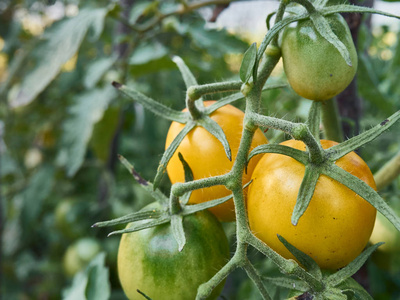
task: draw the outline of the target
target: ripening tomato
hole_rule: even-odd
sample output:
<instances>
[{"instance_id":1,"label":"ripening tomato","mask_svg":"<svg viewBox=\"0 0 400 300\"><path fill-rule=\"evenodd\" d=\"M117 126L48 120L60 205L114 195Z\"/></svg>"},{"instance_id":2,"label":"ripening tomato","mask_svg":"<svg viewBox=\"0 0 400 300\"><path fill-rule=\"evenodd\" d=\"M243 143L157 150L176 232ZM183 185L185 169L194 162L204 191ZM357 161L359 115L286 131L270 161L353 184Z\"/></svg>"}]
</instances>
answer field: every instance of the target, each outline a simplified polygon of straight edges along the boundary
<instances>
[{"instance_id":1,"label":"ripening tomato","mask_svg":"<svg viewBox=\"0 0 400 300\"><path fill-rule=\"evenodd\" d=\"M177 243L174 239L170 223L165 224L135 232L123 234L120 243L118 255L118 271L121 284L125 293L129 299L144 299L137 291L138 289L152 299L165 299L186 300L195 299L198 286L207 281L228 262L230 256L228 240L221 225L215 217L209 211L201 211L184 217L183 224L186 237L186 243L183 250L179 252ZM222 290L223 282L214 289L210 299L216 299ZM160 204L155 202L147 206L144 210L159 208ZM132 225L128 224L128 228Z\"/></svg>"},{"instance_id":2,"label":"ripening tomato","mask_svg":"<svg viewBox=\"0 0 400 300\"><path fill-rule=\"evenodd\" d=\"M226 105L213 112L210 117L222 127L230 146L232 154L232 161L228 160L221 142L203 128L198 126L191 130L188 135L184 138L168 164L167 170L171 183L184 182L184 172L182 164L177 154L181 153L191 169L195 180L228 173L231 169L237 153L242 135L244 114L242 111L230 105ZM221 198L230 194L231 192L223 186L214 186L193 191L189 200L190 204L200 203L211 200ZM220 221L234 221L235 217L233 200L231 200L210 209L210 211L215 214ZM171 144L173 140L183 128L184 124L172 122L167 135L166 144L166 149ZM243 183L247 183L250 179L253 171L262 155L257 155L248 163L247 172L243 177ZM251 149L268 142L265 136L261 130L257 129L252 140ZM210 105L216 101L205 101L205 107Z\"/></svg>"},{"instance_id":3,"label":"ripening tomato","mask_svg":"<svg viewBox=\"0 0 400 300\"><path fill-rule=\"evenodd\" d=\"M251 177L253 181L249 187L247 205L249 222L252 232L269 246L283 256L287 258L295 258L277 238L277 234L281 235L290 243L300 250L314 259L322 269L337 269L346 265L359 255L367 244L374 226L376 209L366 201L348 188L333 179L321 174L319 178L311 202L296 226L292 225L291 218L305 170L305 166L289 156L267 153L259 162ZM336 161L336 165L356 176L375 189L376 187L372 173L364 161L356 153L352 152ZM281 144L304 151L306 147L302 141L289 140ZM325 149L338 143L321 139L321 145Z\"/></svg>"},{"instance_id":4,"label":"ripening tomato","mask_svg":"<svg viewBox=\"0 0 400 300\"><path fill-rule=\"evenodd\" d=\"M296 27L286 27L282 36L282 55L285 73L291 86L296 93L305 98L317 101L327 100L335 96L344 90L350 83L354 77L357 70L358 61L357 54L350 31L346 22L340 14L333 14L326 17L330 27L349 52L352 66L349 66L336 48L318 33L311 20L299 21Z\"/></svg>"}]
</instances>

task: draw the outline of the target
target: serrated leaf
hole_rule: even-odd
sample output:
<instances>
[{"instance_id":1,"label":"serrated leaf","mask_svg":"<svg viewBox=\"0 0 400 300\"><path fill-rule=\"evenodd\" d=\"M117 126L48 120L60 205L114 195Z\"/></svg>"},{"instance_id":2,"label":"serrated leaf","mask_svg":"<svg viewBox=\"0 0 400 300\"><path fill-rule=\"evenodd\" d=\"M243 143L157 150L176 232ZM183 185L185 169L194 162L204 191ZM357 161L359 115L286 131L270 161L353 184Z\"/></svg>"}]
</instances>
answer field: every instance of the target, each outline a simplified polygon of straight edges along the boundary
<instances>
[{"instance_id":1,"label":"serrated leaf","mask_svg":"<svg viewBox=\"0 0 400 300\"><path fill-rule=\"evenodd\" d=\"M184 230L183 225L183 219L182 215L172 215L171 218L171 229L174 237L178 245L178 248L179 252L182 251L186 243L186 239Z\"/></svg>"},{"instance_id":2,"label":"serrated leaf","mask_svg":"<svg viewBox=\"0 0 400 300\"><path fill-rule=\"evenodd\" d=\"M162 104L131 88L122 84L116 82L112 82L113 86L132 100L137 102L143 105L147 109L155 114L164 118L168 120L184 123L187 119L187 115L182 112L174 110Z\"/></svg>"},{"instance_id":3,"label":"serrated leaf","mask_svg":"<svg viewBox=\"0 0 400 300\"><path fill-rule=\"evenodd\" d=\"M196 122L189 121L185 126L179 133L172 142L166 150L163 155L158 168L157 173L154 180L154 184L153 189L157 188L158 185L161 180L162 176L165 172L169 161L175 152L181 142L188 133L196 126Z\"/></svg>"},{"instance_id":4,"label":"serrated leaf","mask_svg":"<svg viewBox=\"0 0 400 300\"><path fill-rule=\"evenodd\" d=\"M106 88L92 90L77 96L73 104L69 109L69 118L64 122L63 127L62 143L63 147L59 152L57 160L59 164L65 166L68 176L73 176L79 169L84 160L86 152L87 145L91 137L93 130L95 124L102 118L103 114L111 100L116 96L115 90L109 86L104 87Z\"/></svg>"},{"instance_id":5,"label":"serrated leaf","mask_svg":"<svg viewBox=\"0 0 400 300\"><path fill-rule=\"evenodd\" d=\"M92 227L105 227L112 226L120 224L124 224L139 221L145 220L158 219L162 217L166 217L167 215L166 211L158 210L153 210L149 211L141 211L132 213L118 218L107 221L99 222L95 223Z\"/></svg>"},{"instance_id":6,"label":"serrated leaf","mask_svg":"<svg viewBox=\"0 0 400 300\"><path fill-rule=\"evenodd\" d=\"M278 238L280 241L293 255L305 268L306 270L318 280L322 279L322 274L320 269L317 263L309 256L296 248L292 245L283 237L278 234Z\"/></svg>"},{"instance_id":7,"label":"serrated leaf","mask_svg":"<svg viewBox=\"0 0 400 300\"><path fill-rule=\"evenodd\" d=\"M227 157L230 161L232 160L232 156L230 146L225 134L220 125L209 117L205 117L204 119L198 120L197 124L205 129L216 138L219 140L224 148L225 153Z\"/></svg>"},{"instance_id":8,"label":"serrated leaf","mask_svg":"<svg viewBox=\"0 0 400 300\"><path fill-rule=\"evenodd\" d=\"M306 165L305 169L305 173L302 182L300 186L299 191L294 209L291 218L291 222L295 227L298 223L300 218L306 210L309 204L314 193L314 191L320 175L316 168L315 168L310 165Z\"/></svg>"},{"instance_id":9,"label":"serrated leaf","mask_svg":"<svg viewBox=\"0 0 400 300\"><path fill-rule=\"evenodd\" d=\"M127 169L144 190L148 192L153 198L161 203L168 203L169 199L169 198L164 195L159 189L154 188L153 184L150 182L143 179L130 163L122 156L118 154L118 157L121 162Z\"/></svg>"},{"instance_id":10,"label":"serrated leaf","mask_svg":"<svg viewBox=\"0 0 400 300\"><path fill-rule=\"evenodd\" d=\"M326 151L332 161L336 161L338 159L362 146L378 137L380 135L387 130L392 126L398 121L400 120L400 110L395 113L386 119L379 124L368 130L360 134L337 145L333 146Z\"/></svg>"},{"instance_id":11,"label":"serrated leaf","mask_svg":"<svg viewBox=\"0 0 400 300\"><path fill-rule=\"evenodd\" d=\"M48 85L57 75L60 71L62 67L78 50L89 29L93 27L94 31L93 38L97 38L102 31L104 19L107 13L107 9L103 8L91 9L82 9L78 15L72 18L64 19L50 27L44 34L43 39L35 49L35 67L26 74L15 99L10 100L13 107L25 105L34 100L38 94L44 90Z\"/></svg>"},{"instance_id":12,"label":"serrated leaf","mask_svg":"<svg viewBox=\"0 0 400 300\"><path fill-rule=\"evenodd\" d=\"M322 37L323 37L337 49L345 61L347 65L352 66L352 63L349 52L345 45L339 39L332 30L330 26L328 21L319 13L317 12L313 12L315 13L310 14L310 18L315 28Z\"/></svg>"},{"instance_id":13,"label":"serrated leaf","mask_svg":"<svg viewBox=\"0 0 400 300\"><path fill-rule=\"evenodd\" d=\"M170 218L171 219L169 215L167 215L157 219L149 221L143 221L136 223L130 223L130 227L122 230L114 231L108 234L108 237L119 234L129 233L139 231L144 229L153 227L164 224L170 222Z\"/></svg>"},{"instance_id":14,"label":"serrated leaf","mask_svg":"<svg viewBox=\"0 0 400 300\"><path fill-rule=\"evenodd\" d=\"M240 78L243 83L247 83L251 76L252 76L256 61L257 57L257 48L256 43L253 43L245 53L242 61L239 73Z\"/></svg>"}]
</instances>

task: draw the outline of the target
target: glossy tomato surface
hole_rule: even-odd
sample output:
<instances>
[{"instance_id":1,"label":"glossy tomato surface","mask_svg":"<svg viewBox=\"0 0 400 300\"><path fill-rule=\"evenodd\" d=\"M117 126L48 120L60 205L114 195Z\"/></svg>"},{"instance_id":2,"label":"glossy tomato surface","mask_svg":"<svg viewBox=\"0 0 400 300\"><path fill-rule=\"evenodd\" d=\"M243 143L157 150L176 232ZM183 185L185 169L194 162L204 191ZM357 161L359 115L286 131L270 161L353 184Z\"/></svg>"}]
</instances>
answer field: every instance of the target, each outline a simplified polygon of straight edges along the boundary
<instances>
[{"instance_id":1,"label":"glossy tomato surface","mask_svg":"<svg viewBox=\"0 0 400 300\"><path fill-rule=\"evenodd\" d=\"M335 269L343 267L359 255L367 244L374 226L376 209L354 192L340 183L324 175L319 177L314 194L308 207L296 226L292 225L291 218L305 170L304 165L290 157L283 155L266 153L259 162L251 177L253 181L249 187L247 207L250 226L253 233L273 249L286 258L295 258L277 238L277 234L281 235L290 243L300 250L313 258L322 269ZM365 162L356 153L352 152L337 160L336 165L356 176L375 189L375 183L371 172ZM289 140L281 144L294 148L305 151L306 147L302 141ZM325 149L338 143L332 141L322 140L321 145Z\"/></svg>"},{"instance_id":2,"label":"glossy tomato surface","mask_svg":"<svg viewBox=\"0 0 400 300\"><path fill-rule=\"evenodd\" d=\"M185 216L183 221L186 239L186 244L180 253L169 223L132 233L122 234L118 255L118 271L121 284L125 293L129 299L145 299L136 291L138 289L152 299L165 299L186 300L195 299L198 286L207 281L228 262L230 256L228 241L221 225L215 217L209 211L202 211L192 215ZM216 299L223 288L223 283L214 289L210 299ZM157 208L159 204L155 203L145 209Z\"/></svg>"},{"instance_id":3,"label":"glossy tomato surface","mask_svg":"<svg viewBox=\"0 0 400 300\"><path fill-rule=\"evenodd\" d=\"M179 160L178 153L180 152L191 168L195 180L227 173L231 170L234 161L236 157L242 135L244 114L242 111L230 105L226 105L212 113L210 117L221 126L228 140L232 153L232 161L228 160L221 142L203 128L198 126L193 129L183 140L168 164L167 170L171 183L184 182L184 172L181 161ZM189 200L190 205L220 198L229 195L231 192L223 186L214 186L193 191ZM231 200L210 209L210 211L221 221L234 221L235 217L233 201ZM166 141L166 148L171 144L173 140L179 133L183 129L184 125L173 121L169 129ZM243 177L243 184L248 182L257 163L262 155L258 155L252 158ZM257 128L251 146L252 149L259 145L267 143L267 139L261 130ZM205 101L207 107L216 101Z\"/></svg>"},{"instance_id":4,"label":"glossy tomato surface","mask_svg":"<svg viewBox=\"0 0 400 300\"><path fill-rule=\"evenodd\" d=\"M350 31L345 20L338 14L334 14L326 17L332 30L348 50L350 55L352 66L349 66L336 48L318 33L311 20L299 21L296 27L286 27L282 37L282 55L285 73L291 86L296 93L305 98L317 101L327 100L342 92L350 83L354 77L357 70L358 60L357 54Z\"/></svg>"}]
</instances>

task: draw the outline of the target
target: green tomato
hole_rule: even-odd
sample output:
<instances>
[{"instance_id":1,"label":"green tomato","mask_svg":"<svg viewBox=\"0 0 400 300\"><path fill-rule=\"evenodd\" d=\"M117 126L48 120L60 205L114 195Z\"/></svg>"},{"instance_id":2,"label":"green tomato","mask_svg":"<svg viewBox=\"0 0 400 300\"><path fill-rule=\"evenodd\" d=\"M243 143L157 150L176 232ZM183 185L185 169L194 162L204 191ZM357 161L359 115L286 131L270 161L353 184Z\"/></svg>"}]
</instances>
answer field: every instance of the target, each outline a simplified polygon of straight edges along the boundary
<instances>
[{"instance_id":1,"label":"green tomato","mask_svg":"<svg viewBox=\"0 0 400 300\"><path fill-rule=\"evenodd\" d=\"M64 270L67 276L72 277L78 272L85 268L94 257L101 251L101 247L99 242L95 239L91 238L82 238L77 241L68 247L65 253L63 260L63 264Z\"/></svg>"},{"instance_id":2,"label":"green tomato","mask_svg":"<svg viewBox=\"0 0 400 300\"><path fill-rule=\"evenodd\" d=\"M129 299L144 299L137 291L138 289L152 299L165 299L186 300L195 299L198 286L207 281L220 269L226 264L230 257L228 241L221 225L213 215L207 211L202 211L191 215L185 216L183 222L186 238L186 243L183 250L179 252L177 243L174 239L170 223L131 233L123 234L120 243L118 255L118 271L121 284L125 293ZM223 288L223 282L214 289L210 299L216 299ZM143 210L147 210L160 207L159 203L152 203ZM129 223L127 228L132 227Z\"/></svg>"},{"instance_id":3,"label":"green tomato","mask_svg":"<svg viewBox=\"0 0 400 300\"><path fill-rule=\"evenodd\" d=\"M351 34L346 22L340 14L334 14L326 17L331 29L346 47L350 54L352 66L347 65L344 59L336 48L318 33L311 20L299 21L296 27L286 27L282 36L282 54L285 73L291 86L296 93L303 97L311 100L320 101L327 100L335 96L341 92L350 84L356 73L358 63L357 54L352 38Z\"/></svg>"}]
</instances>

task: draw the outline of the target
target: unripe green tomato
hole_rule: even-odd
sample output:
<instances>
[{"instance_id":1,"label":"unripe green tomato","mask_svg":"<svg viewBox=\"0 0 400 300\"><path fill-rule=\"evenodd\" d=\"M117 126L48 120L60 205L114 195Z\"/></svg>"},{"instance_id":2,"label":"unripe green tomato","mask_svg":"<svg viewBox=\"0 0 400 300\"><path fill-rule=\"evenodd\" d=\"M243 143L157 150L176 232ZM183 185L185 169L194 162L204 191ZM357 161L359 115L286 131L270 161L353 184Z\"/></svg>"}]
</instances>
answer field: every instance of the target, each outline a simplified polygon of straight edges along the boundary
<instances>
[{"instance_id":1,"label":"unripe green tomato","mask_svg":"<svg viewBox=\"0 0 400 300\"><path fill-rule=\"evenodd\" d=\"M182 251L178 251L178 245L173 235L170 223L157 226L135 232L123 234L120 243L118 255L118 271L121 284L126 295L130 300L137 299L145 299L136 291L139 290L152 299L163 299L186 300L195 299L199 285L207 281L227 263L230 257L228 241L221 225L215 217L209 211L201 211L184 217L183 223L186 239L186 243ZM210 299L216 299L223 288L223 282L213 290ZM154 202L142 210L147 210L159 208L160 204ZM132 223L127 225L128 229Z\"/></svg>"},{"instance_id":2,"label":"unripe green tomato","mask_svg":"<svg viewBox=\"0 0 400 300\"><path fill-rule=\"evenodd\" d=\"M96 239L92 238L82 238L77 241L68 247L65 253L63 260L63 264L64 270L67 276L72 277L78 272L84 269L89 263L101 250L100 243Z\"/></svg>"},{"instance_id":3,"label":"unripe green tomato","mask_svg":"<svg viewBox=\"0 0 400 300\"><path fill-rule=\"evenodd\" d=\"M349 66L336 48L318 33L311 20L299 21L296 27L286 27L282 37L282 55L285 73L291 86L296 93L303 97L311 100L320 101L327 100L335 96L344 90L350 83L356 74L358 62L357 54L348 25L341 15L337 14L333 14L326 17L332 30L343 44L345 45L350 54L352 66Z\"/></svg>"}]
</instances>

